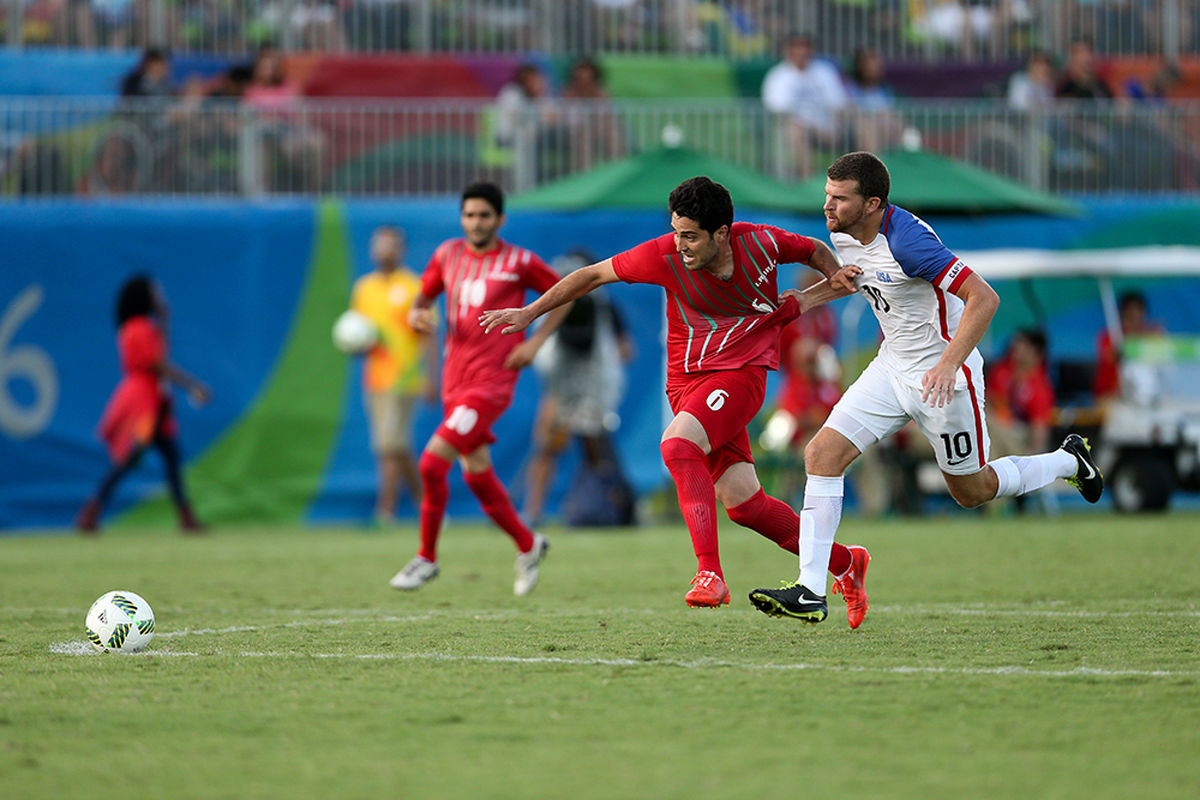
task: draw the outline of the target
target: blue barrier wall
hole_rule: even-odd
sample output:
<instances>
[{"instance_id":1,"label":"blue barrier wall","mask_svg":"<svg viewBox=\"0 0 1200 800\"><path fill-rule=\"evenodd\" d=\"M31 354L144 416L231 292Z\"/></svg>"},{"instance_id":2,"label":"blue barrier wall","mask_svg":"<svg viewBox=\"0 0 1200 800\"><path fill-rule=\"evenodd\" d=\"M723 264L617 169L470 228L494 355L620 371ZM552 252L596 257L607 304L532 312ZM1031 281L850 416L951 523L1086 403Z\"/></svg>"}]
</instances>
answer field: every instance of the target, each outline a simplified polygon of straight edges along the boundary
<instances>
[{"instance_id":1,"label":"blue barrier wall","mask_svg":"<svg viewBox=\"0 0 1200 800\"><path fill-rule=\"evenodd\" d=\"M265 496L272 485L309 520L362 519L369 513L374 484L357 370L331 354L327 328L346 301L351 280L370 269L366 248L370 230L386 221L408 230L410 262L420 268L441 240L459 234L456 200L341 203L319 208L307 202L254 205L210 203L8 205L0 216L0 235L6 246L0 277L0 528L66 525L108 465L93 429L118 375L112 307L118 286L135 271L158 276L172 305L172 357L212 385L216 401L202 410L177 402L185 451L199 475L193 484L198 509L220 519L270 518L274 500ZM1152 204L1092 204L1087 219L1065 220L1024 217L930 220L951 249L972 250L1015 246L1065 248L1090 246L1121 226L1152 242L1188 242L1199 234L1170 223L1181 211ZM638 344L617 445L632 480L643 491L664 481L657 445L662 426L662 294L656 287L608 287ZM1055 356L1088 357L1103 319L1094 287L1036 283L1032 288L1000 281L1004 305L984 352L1001 347L1013 327L1039 321L1048 326ZM666 231L666 213L594 212L570 214L522 212L509 219L504 236L548 258L581 245L604 257ZM497 428L495 459L502 479L514 487L527 452L538 387L528 373L519 381L516 402ZM1118 280L1116 285L1148 289L1153 316L1175 331L1200 331L1197 281ZM158 460L150 456L122 488L115 503L117 512L162 491ZM822 220L745 211L742 218L778 224L825 239ZM317 473L311 487L289 485L289 453L325 447L306 462ZM452 489L452 515L475 516L478 509L456 476ZM294 374L307 346L312 354L312 379L281 387L282 373ZM438 423L439 410L426 407L417 419L417 440L422 443ZM286 402L289 386L311 396L293 425ZM869 348L877 334L869 317L853 335L856 343ZM251 466L223 475L221 462L198 466L206 458L240 460ZM560 495L576 463L564 461L556 491ZM262 439L266 424L278 439Z\"/></svg>"}]
</instances>

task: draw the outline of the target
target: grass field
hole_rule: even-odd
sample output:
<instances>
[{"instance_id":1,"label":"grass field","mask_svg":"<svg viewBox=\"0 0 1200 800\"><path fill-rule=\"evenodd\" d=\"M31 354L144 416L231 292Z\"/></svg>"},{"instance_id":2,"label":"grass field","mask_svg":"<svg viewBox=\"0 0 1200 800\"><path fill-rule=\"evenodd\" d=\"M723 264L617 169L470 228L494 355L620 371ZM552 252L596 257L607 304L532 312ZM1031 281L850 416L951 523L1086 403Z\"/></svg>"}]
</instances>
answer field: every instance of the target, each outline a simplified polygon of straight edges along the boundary
<instances>
[{"instance_id":1,"label":"grass field","mask_svg":"<svg viewBox=\"0 0 1200 800\"><path fill-rule=\"evenodd\" d=\"M731 524L723 530L723 560L735 603L725 610L689 610L681 600L695 565L682 527L611 533L547 532L554 544L537 591L522 600L511 595L513 550L505 537L481 527L455 525L443 536L442 576L418 593L396 593L386 582L413 552L413 530L369 534L354 530L220 529L203 539L147 530L115 530L94 541L68 536L0 537L0 796L7 798L769 798L1196 798L1200 783L1200 516L999 518L963 514L908 522L844 521L841 539L871 548L871 611L861 629L850 632L837 596L829 620L816 628L761 616L745 600L748 590L796 576L794 558ZM92 599L114 587L137 591L156 608L158 635L145 655L88 655L81 624Z\"/></svg>"}]
</instances>

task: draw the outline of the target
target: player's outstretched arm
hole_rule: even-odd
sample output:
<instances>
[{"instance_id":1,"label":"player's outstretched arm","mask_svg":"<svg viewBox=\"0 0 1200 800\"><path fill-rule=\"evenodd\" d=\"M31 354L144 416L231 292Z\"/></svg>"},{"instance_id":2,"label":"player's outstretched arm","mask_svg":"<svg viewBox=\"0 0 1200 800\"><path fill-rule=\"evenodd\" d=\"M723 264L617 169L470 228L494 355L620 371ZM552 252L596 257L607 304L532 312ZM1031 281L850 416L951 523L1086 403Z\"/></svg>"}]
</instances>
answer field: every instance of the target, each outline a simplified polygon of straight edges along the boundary
<instances>
[{"instance_id":1,"label":"player's outstretched arm","mask_svg":"<svg viewBox=\"0 0 1200 800\"><path fill-rule=\"evenodd\" d=\"M830 248L819 240L813 239L814 249L806 264L825 275L832 287L843 292L832 299L857 292L857 288L853 282L853 277L861 273L861 269L853 273L847 274Z\"/></svg>"},{"instance_id":2,"label":"player's outstretched arm","mask_svg":"<svg viewBox=\"0 0 1200 800\"><path fill-rule=\"evenodd\" d=\"M510 334L522 331L539 317L549 311L572 301L602 285L619 280L613 268L611 258L577 270L564 277L532 303L521 308L493 309L484 311L478 318L486 333L501 326L501 333Z\"/></svg>"},{"instance_id":3,"label":"player's outstretched arm","mask_svg":"<svg viewBox=\"0 0 1200 800\"><path fill-rule=\"evenodd\" d=\"M839 281L835 284L831 278L823 280L804 290L790 289L780 293L780 302L789 297L795 297L800 305L801 313L806 313L815 308L837 299L847 296L855 291L853 279L862 273L862 269L854 265L850 265L838 269Z\"/></svg>"}]
</instances>

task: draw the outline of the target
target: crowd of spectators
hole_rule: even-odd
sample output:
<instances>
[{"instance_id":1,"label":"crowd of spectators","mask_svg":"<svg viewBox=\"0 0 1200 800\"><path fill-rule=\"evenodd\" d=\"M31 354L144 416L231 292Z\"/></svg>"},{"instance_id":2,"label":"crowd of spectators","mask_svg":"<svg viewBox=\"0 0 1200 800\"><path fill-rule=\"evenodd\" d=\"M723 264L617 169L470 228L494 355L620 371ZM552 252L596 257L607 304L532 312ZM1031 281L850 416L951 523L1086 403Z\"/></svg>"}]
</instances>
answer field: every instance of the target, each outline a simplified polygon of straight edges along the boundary
<instances>
[{"instance_id":1,"label":"crowd of spectators","mask_svg":"<svg viewBox=\"0 0 1200 800\"><path fill-rule=\"evenodd\" d=\"M524 51L546 46L548 40L566 52L650 52L697 53L744 59L768 57L783 45L787 32L800 28L813 31L821 48L848 59L856 47L867 46L893 56L1006 60L1052 37L1090 37L1103 52L1132 54L1162 51L1171 37L1178 52L1192 52L1200 39L1200 1L1178 0L1179 16L1165 14L1165 3L1142 0L809 0L799 3L776 0L558 0L546 14L531 0L460 0L273 0L251 4L212 0L24 0L21 39L27 44L125 48L154 42L180 50L241 53L273 40L291 48L328 51Z\"/></svg>"}]
</instances>

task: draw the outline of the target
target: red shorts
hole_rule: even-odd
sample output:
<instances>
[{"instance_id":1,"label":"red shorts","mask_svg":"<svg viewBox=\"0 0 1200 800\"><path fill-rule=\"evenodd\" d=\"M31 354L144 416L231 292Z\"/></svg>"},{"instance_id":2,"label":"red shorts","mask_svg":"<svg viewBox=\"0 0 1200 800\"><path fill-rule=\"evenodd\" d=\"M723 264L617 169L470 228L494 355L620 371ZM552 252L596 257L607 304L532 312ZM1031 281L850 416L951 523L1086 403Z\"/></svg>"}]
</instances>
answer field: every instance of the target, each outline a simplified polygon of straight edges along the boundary
<instances>
[{"instance_id":1,"label":"red shorts","mask_svg":"<svg viewBox=\"0 0 1200 800\"><path fill-rule=\"evenodd\" d=\"M444 419L434 434L453 446L460 454L467 455L482 446L494 443L496 439L491 430L492 425L503 413L511 402L511 398L491 399L475 395L457 395L443 398Z\"/></svg>"},{"instance_id":2,"label":"red shorts","mask_svg":"<svg viewBox=\"0 0 1200 800\"><path fill-rule=\"evenodd\" d=\"M672 410L676 415L685 411L697 418L707 434L711 447L707 462L713 482L717 481L730 466L741 462L754 463L746 427L761 409L764 401L767 369L761 366L752 366L739 369L706 373L667 386L667 396Z\"/></svg>"}]
</instances>

